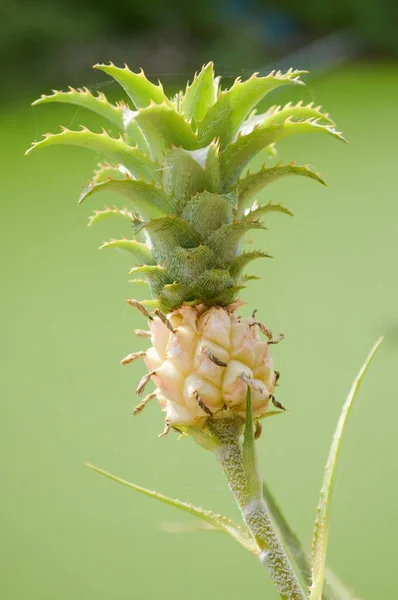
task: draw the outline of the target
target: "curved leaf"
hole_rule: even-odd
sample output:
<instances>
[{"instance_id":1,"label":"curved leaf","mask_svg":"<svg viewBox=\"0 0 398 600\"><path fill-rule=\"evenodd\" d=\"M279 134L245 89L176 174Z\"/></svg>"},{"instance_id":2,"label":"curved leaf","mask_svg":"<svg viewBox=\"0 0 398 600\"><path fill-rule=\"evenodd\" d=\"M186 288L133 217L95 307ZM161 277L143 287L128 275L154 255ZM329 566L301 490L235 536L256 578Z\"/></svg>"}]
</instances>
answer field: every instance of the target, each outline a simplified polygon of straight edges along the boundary
<instances>
[{"instance_id":1,"label":"curved leaf","mask_svg":"<svg viewBox=\"0 0 398 600\"><path fill-rule=\"evenodd\" d=\"M166 192L176 200L180 207L183 207L196 193L201 192L205 189L205 171L193 154L198 151L191 152L180 148L174 148L167 153L163 168L163 185Z\"/></svg>"},{"instance_id":2,"label":"curved leaf","mask_svg":"<svg viewBox=\"0 0 398 600\"><path fill-rule=\"evenodd\" d=\"M107 207L102 210L95 210L93 215L89 217L88 227L99 222L110 219L108 218L120 217L129 221L130 223L133 222L135 217L133 213L127 210L126 208L122 209L115 207L111 208Z\"/></svg>"},{"instance_id":3,"label":"curved leaf","mask_svg":"<svg viewBox=\"0 0 398 600\"><path fill-rule=\"evenodd\" d=\"M323 113L321 110L321 106L314 106L314 102L304 106L301 101L294 105L290 102L284 106L276 106L272 107L265 113L257 115L253 115L243 122L239 129L239 133L246 135L252 131L254 127L260 124L265 127L269 125L276 125L284 122L288 119L300 120L307 119L319 119L324 121L330 125L335 125L328 113Z\"/></svg>"},{"instance_id":4,"label":"curved leaf","mask_svg":"<svg viewBox=\"0 0 398 600\"><path fill-rule=\"evenodd\" d=\"M243 252L232 260L229 267L229 271L234 278L238 278L249 263L256 259L261 258L272 258L264 252L260 251L253 251L251 252Z\"/></svg>"},{"instance_id":5,"label":"curved leaf","mask_svg":"<svg viewBox=\"0 0 398 600\"><path fill-rule=\"evenodd\" d=\"M254 208L247 213L243 218L244 221L248 220L248 221L261 218L265 214L271 212L279 212L290 216L294 216L292 212L281 204L274 204L271 200L268 204L264 205L259 205Z\"/></svg>"},{"instance_id":6,"label":"curved leaf","mask_svg":"<svg viewBox=\"0 0 398 600\"><path fill-rule=\"evenodd\" d=\"M368 355L353 383L341 412L340 417L334 435L325 469L324 477L320 497L312 540L311 567L312 582L310 590L309 600L321 600L325 577L325 568L328 539L329 513L330 505L341 444L347 421L349 415L364 375L377 351L383 339L381 336L374 345Z\"/></svg>"},{"instance_id":7,"label":"curved leaf","mask_svg":"<svg viewBox=\"0 0 398 600\"><path fill-rule=\"evenodd\" d=\"M233 205L228 196L215 194L206 191L198 194L188 203L181 214L182 218L186 221L205 239L215 230L219 229L224 224L231 223L233 219Z\"/></svg>"},{"instance_id":8,"label":"curved leaf","mask_svg":"<svg viewBox=\"0 0 398 600\"><path fill-rule=\"evenodd\" d=\"M114 124L123 131L123 109L121 105L117 106L110 103L102 92L98 92L96 96L87 88L81 88L75 89L69 86L69 91L64 91L53 90L53 94L49 95L43 95L38 99L32 103L33 106L41 104L57 102L73 104L90 110L100 115Z\"/></svg>"},{"instance_id":9,"label":"curved leaf","mask_svg":"<svg viewBox=\"0 0 398 600\"><path fill-rule=\"evenodd\" d=\"M195 150L198 146L196 137L189 125L184 119L182 115L178 113L167 105L152 105L135 113L134 119L143 133L153 160L162 160L164 155L168 149L174 146L183 148L187 150Z\"/></svg>"},{"instance_id":10,"label":"curved leaf","mask_svg":"<svg viewBox=\"0 0 398 600\"><path fill-rule=\"evenodd\" d=\"M206 246L199 246L192 249L187 249L179 247L176 248L167 266L167 271L170 277L175 280L180 281L185 284L192 284L209 266L215 262L215 258L213 252Z\"/></svg>"},{"instance_id":11,"label":"curved leaf","mask_svg":"<svg viewBox=\"0 0 398 600\"><path fill-rule=\"evenodd\" d=\"M102 182L108 181L109 178L114 179L126 179L126 170L120 165L113 165L109 163L104 164L99 164L97 169L94 172L94 174L90 183L95 184L104 183Z\"/></svg>"},{"instance_id":12,"label":"curved leaf","mask_svg":"<svg viewBox=\"0 0 398 600\"><path fill-rule=\"evenodd\" d=\"M103 470L86 462L86 466L98 473L112 480L122 484L135 491L192 515L207 523L218 530L229 534L244 547L252 552L257 553L252 541L244 529L233 523L233 521L226 517L182 501L168 497L158 492L147 489L117 477Z\"/></svg>"},{"instance_id":13,"label":"curved leaf","mask_svg":"<svg viewBox=\"0 0 398 600\"><path fill-rule=\"evenodd\" d=\"M163 263L170 259L178 246L185 248L194 248L201 245L202 240L198 233L187 223L179 218L171 216L167 216L162 218L153 219L147 223L143 224L140 228L146 230L151 240L156 260Z\"/></svg>"},{"instance_id":14,"label":"curved leaf","mask_svg":"<svg viewBox=\"0 0 398 600\"><path fill-rule=\"evenodd\" d=\"M208 149L205 166L206 187L207 191L214 193L218 192L220 188L221 177L220 172L219 149L219 144L214 142L213 142L207 147Z\"/></svg>"},{"instance_id":15,"label":"curved leaf","mask_svg":"<svg viewBox=\"0 0 398 600\"><path fill-rule=\"evenodd\" d=\"M124 238L119 240L113 239L100 245L100 249L113 248L127 251L133 255L136 261L142 264L146 264L151 265L154 263L151 251L146 244L141 243L136 240L131 240Z\"/></svg>"},{"instance_id":16,"label":"curved leaf","mask_svg":"<svg viewBox=\"0 0 398 600\"><path fill-rule=\"evenodd\" d=\"M62 128L62 132L58 134L46 134L42 140L33 144L26 152L26 155L38 148L54 145L70 145L88 148L97 152L101 152L111 160L117 163L121 163L135 177L143 177L150 182L154 181L160 183L160 176L157 165L150 160L137 149L128 145L122 138L112 138L105 130L101 134L93 133L84 127L78 131L72 131L66 128Z\"/></svg>"},{"instance_id":17,"label":"curved leaf","mask_svg":"<svg viewBox=\"0 0 398 600\"><path fill-rule=\"evenodd\" d=\"M149 150L147 142L140 128L135 120L136 111L132 111L128 106L122 106L123 127L127 142L137 147L141 152L145 154L149 154Z\"/></svg>"},{"instance_id":18,"label":"curved leaf","mask_svg":"<svg viewBox=\"0 0 398 600\"><path fill-rule=\"evenodd\" d=\"M242 123L251 110L273 89L288 84L303 84L299 77L306 71L296 71L290 70L283 75L280 71L271 73L265 77L260 77L256 73L246 81L241 82L239 77L228 91L220 92L218 99L208 111L198 127L198 140L201 145L207 145L217 137L220 141L222 149L233 139Z\"/></svg>"},{"instance_id":19,"label":"curved leaf","mask_svg":"<svg viewBox=\"0 0 398 600\"><path fill-rule=\"evenodd\" d=\"M283 165L280 163L273 167L267 167L264 165L261 170L253 174L248 174L237 182L235 187L238 195L238 214L241 214L250 204L255 195L270 183L280 178L292 175L299 175L313 179L325 185L327 185L319 174L307 166L297 166L292 163L288 165Z\"/></svg>"},{"instance_id":20,"label":"curved leaf","mask_svg":"<svg viewBox=\"0 0 398 600\"><path fill-rule=\"evenodd\" d=\"M249 231L252 229L265 229L264 225L257 221L251 222L241 222L224 225L214 232L207 240L207 244L219 259L223 266L228 267L235 257L242 237Z\"/></svg>"},{"instance_id":21,"label":"curved leaf","mask_svg":"<svg viewBox=\"0 0 398 600\"><path fill-rule=\"evenodd\" d=\"M139 73L133 73L126 65L122 68L116 67L112 62L109 65L101 64L94 65L95 68L106 73L115 79L124 89L134 104L138 108L144 108L148 106L152 103L160 104L165 103L171 105L163 90L161 83L157 85L150 82L146 77L142 69Z\"/></svg>"},{"instance_id":22,"label":"curved leaf","mask_svg":"<svg viewBox=\"0 0 398 600\"><path fill-rule=\"evenodd\" d=\"M210 61L207 65L203 66L199 74L195 74L194 80L191 85L188 84L184 95L180 103L180 111L188 121L193 120L196 124L203 119L209 107L215 103L217 94L218 87L214 75L214 65Z\"/></svg>"},{"instance_id":23,"label":"curved leaf","mask_svg":"<svg viewBox=\"0 0 398 600\"><path fill-rule=\"evenodd\" d=\"M342 134L329 125L323 125L312 119L305 121L294 122L288 120L281 124L275 125L270 125L264 128L260 125L256 126L248 135L239 135L235 142L229 145L220 155L220 166L224 190L237 182L239 176L244 167L263 149L280 139L290 136L307 133L320 133L330 135L344 142L345 140Z\"/></svg>"},{"instance_id":24,"label":"curved leaf","mask_svg":"<svg viewBox=\"0 0 398 600\"><path fill-rule=\"evenodd\" d=\"M122 179L111 179L99 184L90 185L82 193L79 200L79 204L83 202L88 197L100 191L108 191L120 193L130 200L143 218L147 219L175 212L176 204L174 200L168 196L165 192L154 185L146 183L142 180L135 180L128 178Z\"/></svg>"}]
</instances>

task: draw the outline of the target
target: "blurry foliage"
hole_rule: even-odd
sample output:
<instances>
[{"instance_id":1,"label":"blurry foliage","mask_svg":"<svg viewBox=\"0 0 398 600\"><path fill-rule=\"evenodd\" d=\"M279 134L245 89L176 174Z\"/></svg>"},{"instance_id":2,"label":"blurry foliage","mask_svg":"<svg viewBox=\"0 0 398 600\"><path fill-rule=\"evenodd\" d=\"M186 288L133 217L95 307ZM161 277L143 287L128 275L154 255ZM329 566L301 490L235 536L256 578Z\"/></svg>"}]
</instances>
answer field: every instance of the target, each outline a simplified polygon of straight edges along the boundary
<instances>
[{"instance_id":1,"label":"blurry foliage","mask_svg":"<svg viewBox=\"0 0 398 600\"><path fill-rule=\"evenodd\" d=\"M308 32L313 31L327 33L336 29L352 27L355 34L368 50L383 52L389 54L398 55L398 39L396 33L396 27L398 23L398 2L394 0L322 0L307 0L301 3L294 0L272 0L266 3L284 10L299 22ZM264 1L258 0L258 5L263 7Z\"/></svg>"},{"instance_id":2,"label":"blurry foliage","mask_svg":"<svg viewBox=\"0 0 398 600\"><path fill-rule=\"evenodd\" d=\"M7 87L27 87L25 81L40 86L51 80L54 85L62 84L72 77L73 84L81 76L87 82L87 71L90 65L98 61L128 62L132 67L142 66L155 72L184 71L199 67L201 63L212 58L221 63L226 62L231 69L260 67L267 62L337 29L351 27L353 34L367 51L398 56L398 39L393 25L398 23L398 3L391 0L309 0L299 3L294 0L227 0L181 3L177 0L123 0L116 3L105 0L68 0L60 3L49 0L14 0L0 5L0 62L6 75Z\"/></svg>"}]
</instances>

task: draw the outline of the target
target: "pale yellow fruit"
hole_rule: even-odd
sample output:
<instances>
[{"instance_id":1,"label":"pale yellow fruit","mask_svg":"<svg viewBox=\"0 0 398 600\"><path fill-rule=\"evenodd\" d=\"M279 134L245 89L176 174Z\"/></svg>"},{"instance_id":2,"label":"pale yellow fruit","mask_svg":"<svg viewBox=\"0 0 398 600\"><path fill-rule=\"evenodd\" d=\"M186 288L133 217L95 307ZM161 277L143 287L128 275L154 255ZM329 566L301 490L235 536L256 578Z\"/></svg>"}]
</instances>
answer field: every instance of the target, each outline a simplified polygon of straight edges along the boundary
<instances>
[{"instance_id":1,"label":"pale yellow fruit","mask_svg":"<svg viewBox=\"0 0 398 600\"><path fill-rule=\"evenodd\" d=\"M171 329L156 315L150 322L152 348L146 351L144 360L156 386L156 396L166 415L166 422L171 425L203 426L209 417L225 415L231 410L245 417L246 408L247 388L251 388L253 418L259 418L267 411L274 389L276 377L269 351L269 344L261 340L259 328L253 317L240 318L231 307L227 308L215 307L208 309L201 305L196 307L184 306L166 315Z\"/></svg>"}]
</instances>

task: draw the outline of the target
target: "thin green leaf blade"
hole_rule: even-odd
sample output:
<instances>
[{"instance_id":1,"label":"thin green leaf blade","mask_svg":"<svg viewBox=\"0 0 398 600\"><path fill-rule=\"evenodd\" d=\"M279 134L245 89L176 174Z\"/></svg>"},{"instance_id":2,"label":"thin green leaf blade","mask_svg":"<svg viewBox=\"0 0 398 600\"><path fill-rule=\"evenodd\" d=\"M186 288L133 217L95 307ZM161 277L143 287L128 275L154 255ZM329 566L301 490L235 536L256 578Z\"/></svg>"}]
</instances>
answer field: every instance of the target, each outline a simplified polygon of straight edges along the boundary
<instances>
[{"instance_id":1,"label":"thin green leaf blade","mask_svg":"<svg viewBox=\"0 0 398 600\"><path fill-rule=\"evenodd\" d=\"M321 600L325 577L325 569L328 538L328 527L330 503L332 495L337 465L343 436L348 418L358 391L364 376L384 337L380 337L376 342L369 353L365 361L354 380L346 400L343 406L333 439L325 469L325 472L322 486L313 535L311 559L312 581L310 592L310 600Z\"/></svg>"},{"instance_id":2,"label":"thin green leaf blade","mask_svg":"<svg viewBox=\"0 0 398 600\"><path fill-rule=\"evenodd\" d=\"M326 577L328 586L330 587L333 593L333 597L332 600L361 600L352 590L348 588L334 572L334 571L327 567L326 570Z\"/></svg>"},{"instance_id":3,"label":"thin green leaf blade","mask_svg":"<svg viewBox=\"0 0 398 600\"><path fill-rule=\"evenodd\" d=\"M174 213L176 208L176 202L161 189L152 184L149 184L142 180L135 180L128 177L124 179L110 179L102 183L89 185L82 193L79 200L79 205L90 196L101 191L109 191L119 193L128 198L133 204L136 209L144 219L156 218L170 213Z\"/></svg>"},{"instance_id":4,"label":"thin green leaf blade","mask_svg":"<svg viewBox=\"0 0 398 600\"><path fill-rule=\"evenodd\" d=\"M61 133L57 134L46 134L42 140L34 143L26 152L27 155L38 148L55 145L71 145L90 149L104 154L107 158L113 162L120 163L135 177L139 178L143 176L149 182L155 181L156 183L160 183L160 175L157 164L153 162L136 148L130 146L124 141L122 137L116 138L111 137L105 130L100 134L92 132L84 127L76 132L63 127Z\"/></svg>"},{"instance_id":5,"label":"thin green leaf blade","mask_svg":"<svg viewBox=\"0 0 398 600\"><path fill-rule=\"evenodd\" d=\"M160 493L143 487L120 478L106 471L88 463L85 463L87 467L100 474L137 492L146 496L150 497L198 518L219 530L230 535L244 547L256 553L257 550L243 528L236 525L228 518L188 503L175 499L171 498Z\"/></svg>"},{"instance_id":6,"label":"thin green leaf blade","mask_svg":"<svg viewBox=\"0 0 398 600\"><path fill-rule=\"evenodd\" d=\"M121 218L131 223L134 221L135 217L134 213L125 208L120 210L118 207L106 207L101 210L95 210L93 214L89 217L88 226L91 226L100 222L105 221L109 219L117 218Z\"/></svg>"},{"instance_id":7,"label":"thin green leaf blade","mask_svg":"<svg viewBox=\"0 0 398 600\"><path fill-rule=\"evenodd\" d=\"M75 89L69 86L69 91L63 91L53 90L52 95L47 95L43 94L40 98L33 102L32 106L49 103L65 103L80 106L98 114L108 120L123 131L123 109L121 105L117 106L110 103L101 91L95 96L87 87Z\"/></svg>"},{"instance_id":8,"label":"thin green leaf blade","mask_svg":"<svg viewBox=\"0 0 398 600\"><path fill-rule=\"evenodd\" d=\"M266 113L253 115L243 122L239 130L240 133L247 134L251 132L255 126L260 125L264 127L271 125L281 124L287 120L292 119L296 121L310 119L318 119L329 125L335 125L328 113L323 113L320 106L316 106L312 103L305 105L301 101L294 105L290 102L284 106L272 106Z\"/></svg>"},{"instance_id":9,"label":"thin green leaf blade","mask_svg":"<svg viewBox=\"0 0 398 600\"><path fill-rule=\"evenodd\" d=\"M238 214L241 214L249 206L255 195L271 183L281 178L293 175L297 175L312 179L326 185L322 177L308 166L298 166L293 163L287 165L283 165L280 163L272 167L263 166L258 172L252 174L248 174L237 182L235 187L238 195Z\"/></svg>"},{"instance_id":10,"label":"thin green leaf blade","mask_svg":"<svg viewBox=\"0 0 398 600\"><path fill-rule=\"evenodd\" d=\"M253 130L246 134L240 134L234 142L227 146L220 156L220 166L223 184L225 189L237 182L242 171L251 160L261 151L280 139L291 136L309 133L319 133L329 135L342 141L346 141L340 132L336 131L332 126L319 123L317 120L311 119L308 120L295 122L288 120L283 123L270 125L265 127L261 125L257 125Z\"/></svg>"},{"instance_id":11,"label":"thin green leaf blade","mask_svg":"<svg viewBox=\"0 0 398 600\"><path fill-rule=\"evenodd\" d=\"M112 62L108 65L104 64L97 64L93 67L108 74L122 86L134 104L138 108L144 108L148 106L152 103L159 104L165 103L171 105L171 103L165 94L162 86L160 82L156 85L149 81L142 70L138 73L133 73L126 64L123 68L116 67Z\"/></svg>"},{"instance_id":12,"label":"thin green leaf blade","mask_svg":"<svg viewBox=\"0 0 398 600\"><path fill-rule=\"evenodd\" d=\"M123 238L121 239L112 239L107 242L104 242L100 247L100 249L114 248L114 249L126 251L132 254L135 260L140 264L146 264L150 265L154 264L153 257L151 251L146 244L133 240Z\"/></svg>"}]
</instances>

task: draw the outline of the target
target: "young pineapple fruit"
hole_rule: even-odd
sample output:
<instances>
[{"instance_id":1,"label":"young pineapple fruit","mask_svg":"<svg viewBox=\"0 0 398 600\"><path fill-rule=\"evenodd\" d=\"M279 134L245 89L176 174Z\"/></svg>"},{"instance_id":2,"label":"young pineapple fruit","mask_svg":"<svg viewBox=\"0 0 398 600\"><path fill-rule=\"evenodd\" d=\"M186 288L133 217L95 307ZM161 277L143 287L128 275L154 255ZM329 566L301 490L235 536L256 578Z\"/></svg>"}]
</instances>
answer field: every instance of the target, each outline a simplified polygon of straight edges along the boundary
<instances>
[{"instance_id":1,"label":"young pineapple fruit","mask_svg":"<svg viewBox=\"0 0 398 600\"><path fill-rule=\"evenodd\" d=\"M150 332L140 332L150 337L152 345L148 350L130 355L121 362L126 364L143 355L148 371L136 389L139 395L151 379L157 388L136 409L137 414L151 397L156 397L166 414L166 428L204 428L208 420L238 414L245 418L247 387L251 387L253 417L257 420L266 414L271 400L280 408L273 395L278 374L273 369L268 347L279 340L253 316L244 318L237 316L239 292L252 277L243 273L252 260L267 256L263 251L242 251L242 240L249 230L264 229L262 218L273 212L291 213L280 204L258 204L256 194L276 179L290 175L300 175L324 183L321 176L306 166L275 162L275 142L285 137L305 133L320 133L343 139L328 116L312 104L273 106L258 115L254 109L273 89L289 84L300 85L303 71L273 72L263 78L255 74L245 81L237 79L229 89L222 90L211 63L203 67L186 89L170 99L166 96L160 83L154 86L142 73L132 73L127 66L119 68L112 64L95 66L114 78L124 89L132 104L110 104L102 93L94 95L86 88L43 96L33 104L65 102L85 107L98 113L120 131L115 138L105 130L97 134L84 128L75 132L65 128L57 135L47 134L29 150L57 144L84 146L104 155L110 162L101 166L81 196L80 202L103 190L118 192L127 198L133 210L115 208L96 211L90 220L90 224L116 215L131 222L134 239L116 239L102 245L131 252L135 265L131 272L138 281L147 281L152 297L141 304L134 300L128 301L148 318ZM253 174L247 169L247 164L261 152L268 162Z\"/></svg>"}]
</instances>

